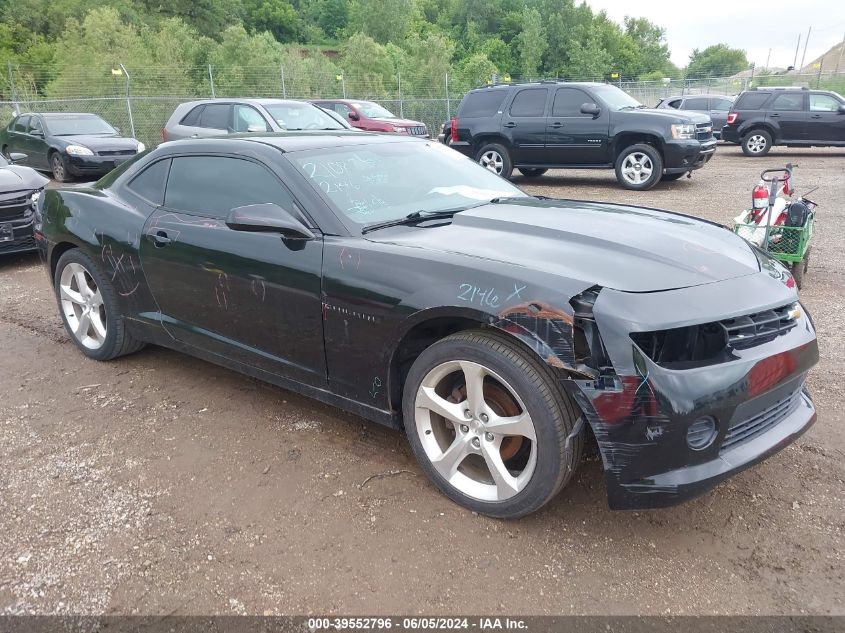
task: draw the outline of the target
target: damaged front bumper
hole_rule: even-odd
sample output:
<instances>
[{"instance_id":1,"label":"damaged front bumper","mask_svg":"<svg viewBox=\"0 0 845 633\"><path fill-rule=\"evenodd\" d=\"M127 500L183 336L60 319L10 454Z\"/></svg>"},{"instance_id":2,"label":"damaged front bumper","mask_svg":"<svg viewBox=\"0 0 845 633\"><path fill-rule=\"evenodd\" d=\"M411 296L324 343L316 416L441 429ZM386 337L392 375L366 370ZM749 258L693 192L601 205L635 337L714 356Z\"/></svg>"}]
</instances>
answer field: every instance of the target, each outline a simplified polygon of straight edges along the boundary
<instances>
[{"instance_id":1,"label":"damaged front bumper","mask_svg":"<svg viewBox=\"0 0 845 633\"><path fill-rule=\"evenodd\" d=\"M726 478L761 461L791 443L815 422L815 409L803 386L807 372L818 360L817 338L810 318L801 307L787 329L741 349L728 349L727 355L711 362L678 364L657 362L635 344L631 333L659 331L736 318L796 303L795 291L766 272L691 288L651 293L631 293L602 289L592 310L614 372L596 379L567 381L567 385L594 431L604 462L610 508L619 509L666 507L701 494Z\"/></svg>"}]
</instances>

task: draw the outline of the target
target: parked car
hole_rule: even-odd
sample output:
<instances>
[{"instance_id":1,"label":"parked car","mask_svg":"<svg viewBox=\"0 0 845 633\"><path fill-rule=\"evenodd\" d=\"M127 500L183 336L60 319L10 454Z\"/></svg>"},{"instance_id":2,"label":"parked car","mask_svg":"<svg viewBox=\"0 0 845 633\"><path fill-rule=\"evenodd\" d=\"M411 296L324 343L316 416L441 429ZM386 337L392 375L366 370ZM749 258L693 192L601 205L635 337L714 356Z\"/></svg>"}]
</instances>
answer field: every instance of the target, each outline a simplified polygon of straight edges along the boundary
<instances>
[{"instance_id":1,"label":"parked car","mask_svg":"<svg viewBox=\"0 0 845 633\"><path fill-rule=\"evenodd\" d=\"M162 131L162 140L166 141L241 133L274 132L304 130L341 130L350 127L325 110L307 102L279 99L208 99L182 103L176 107Z\"/></svg>"},{"instance_id":2,"label":"parked car","mask_svg":"<svg viewBox=\"0 0 845 633\"><path fill-rule=\"evenodd\" d=\"M611 507L664 507L688 499L786 446L813 424L816 415L803 381L819 357L813 323L798 299L792 276L779 263L720 225L673 212L596 202L537 199L437 142L390 135L340 131L190 140L163 144L88 188L49 189L38 203L40 244L67 332L85 356L107 361L152 343L184 351L404 431L423 470L446 495L476 512L514 518L541 508L569 481L580 460L586 424L591 426L603 458Z\"/></svg>"},{"instance_id":3,"label":"parked car","mask_svg":"<svg viewBox=\"0 0 845 633\"><path fill-rule=\"evenodd\" d=\"M720 138L722 127L726 124L727 116L735 97L707 94L697 94L668 97L659 100L655 107L659 109L668 108L678 110L698 112L710 116L713 128L713 134L716 138Z\"/></svg>"},{"instance_id":4,"label":"parked car","mask_svg":"<svg viewBox=\"0 0 845 633\"><path fill-rule=\"evenodd\" d=\"M31 168L14 164L26 160L26 155L15 152L7 159L0 155L0 255L32 250L36 249L33 228L35 222L34 209L35 202L49 180Z\"/></svg>"},{"instance_id":5,"label":"parked car","mask_svg":"<svg viewBox=\"0 0 845 633\"><path fill-rule=\"evenodd\" d=\"M428 131L426 125L421 122L397 117L383 106L371 101L341 99L317 100L312 102L321 107L333 109L339 114L349 120L352 126L361 130L405 134L423 137L428 137Z\"/></svg>"},{"instance_id":6,"label":"parked car","mask_svg":"<svg viewBox=\"0 0 845 633\"><path fill-rule=\"evenodd\" d=\"M7 157L14 152L23 153L28 157L21 163L38 170L50 172L56 181L65 182L75 177L96 179L145 149L144 144L133 138L120 136L120 131L97 115L85 113L24 113L15 117L6 128L0 131L0 151Z\"/></svg>"},{"instance_id":7,"label":"parked car","mask_svg":"<svg viewBox=\"0 0 845 633\"><path fill-rule=\"evenodd\" d=\"M450 147L463 153L504 178L509 178L516 167L526 177L538 177L550 168L571 169L614 169L618 180L626 189L649 190L661 180L675 180L704 166L714 155L716 146L709 117L695 112L649 109L615 86L597 83L545 82L490 86L469 91L460 103L451 131Z\"/></svg>"},{"instance_id":8,"label":"parked car","mask_svg":"<svg viewBox=\"0 0 845 633\"><path fill-rule=\"evenodd\" d=\"M722 129L722 140L740 144L745 156L765 156L775 145L795 146L845 146L845 98L835 92L814 90L803 88L757 88L740 94L728 115L726 124Z\"/></svg>"}]
</instances>

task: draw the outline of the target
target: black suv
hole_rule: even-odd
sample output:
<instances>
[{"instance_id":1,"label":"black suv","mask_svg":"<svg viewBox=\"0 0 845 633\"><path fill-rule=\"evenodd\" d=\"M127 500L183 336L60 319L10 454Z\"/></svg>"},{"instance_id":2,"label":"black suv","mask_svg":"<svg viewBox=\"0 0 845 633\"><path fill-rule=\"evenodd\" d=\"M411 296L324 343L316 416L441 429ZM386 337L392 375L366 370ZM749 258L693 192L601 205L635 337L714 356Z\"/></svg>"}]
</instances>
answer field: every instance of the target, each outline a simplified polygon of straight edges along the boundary
<instances>
[{"instance_id":1,"label":"black suv","mask_svg":"<svg viewBox=\"0 0 845 633\"><path fill-rule=\"evenodd\" d=\"M649 109L618 88L608 84L546 81L537 83L497 85L473 90L465 95L451 124L450 146L504 177L509 178L514 167L527 177L538 177L551 168L614 168L618 181L629 190L648 190L661 180L675 180L707 163L715 153L716 145L709 116L697 113Z\"/></svg>"},{"instance_id":2,"label":"black suv","mask_svg":"<svg viewBox=\"0 0 845 633\"><path fill-rule=\"evenodd\" d=\"M834 92L810 90L806 88L758 88L740 94L728 115L727 122L722 129L722 140L740 144L746 156L762 156L768 153L773 145L800 146L845 146L845 99Z\"/></svg>"}]
</instances>

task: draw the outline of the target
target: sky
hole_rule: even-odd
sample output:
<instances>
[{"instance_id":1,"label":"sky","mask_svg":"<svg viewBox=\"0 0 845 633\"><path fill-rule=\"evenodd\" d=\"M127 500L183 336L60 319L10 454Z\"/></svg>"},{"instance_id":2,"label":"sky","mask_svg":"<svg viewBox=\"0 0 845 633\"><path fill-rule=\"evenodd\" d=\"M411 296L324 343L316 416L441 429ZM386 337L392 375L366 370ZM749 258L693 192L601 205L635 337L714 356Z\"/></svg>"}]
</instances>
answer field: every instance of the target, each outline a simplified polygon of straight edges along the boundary
<instances>
[{"instance_id":1,"label":"sky","mask_svg":"<svg viewBox=\"0 0 845 633\"><path fill-rule=\"evenodd\" d=\"M605 10L610 18L620 23L626 15L646 18L664 28L673 63L685 67L693 48L703 49L712 44L723 43L746 51L750 62L755 62L757 67L764 67L771 47L770 66L784 68L793 64L799 32L801 40L796 67L800 66L808 28L812 27L805 61L805 65L845 38L845 2L841 0L711 0L704 2L669 2L658 0L642 0L633 4L630 0L585 0L596 11Z\"/></svg>"}]
</instances>

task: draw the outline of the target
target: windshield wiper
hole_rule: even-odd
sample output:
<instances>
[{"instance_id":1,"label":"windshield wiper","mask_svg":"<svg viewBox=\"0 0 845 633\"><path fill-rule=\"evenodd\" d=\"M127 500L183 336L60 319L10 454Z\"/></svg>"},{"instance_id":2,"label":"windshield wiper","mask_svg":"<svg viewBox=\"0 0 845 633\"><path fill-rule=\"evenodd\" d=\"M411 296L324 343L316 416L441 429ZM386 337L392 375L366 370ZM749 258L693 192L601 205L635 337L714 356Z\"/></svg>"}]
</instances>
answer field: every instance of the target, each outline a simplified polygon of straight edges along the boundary
<instances>
[{"instance_id":1,"label":"windshield wiper","mask_svg":"<svg viewBox=\"0 0 845 633\"><path fill-rule=\"evenodd\" d=\"M372 231L395 226L406 225L412 225L422 221L444 218L450 218L456 213L465 210L466 207L437 211L415 211L401 218L386 221L367 225L362 230L362 235Z\"/></svg>"}]
</instances>

